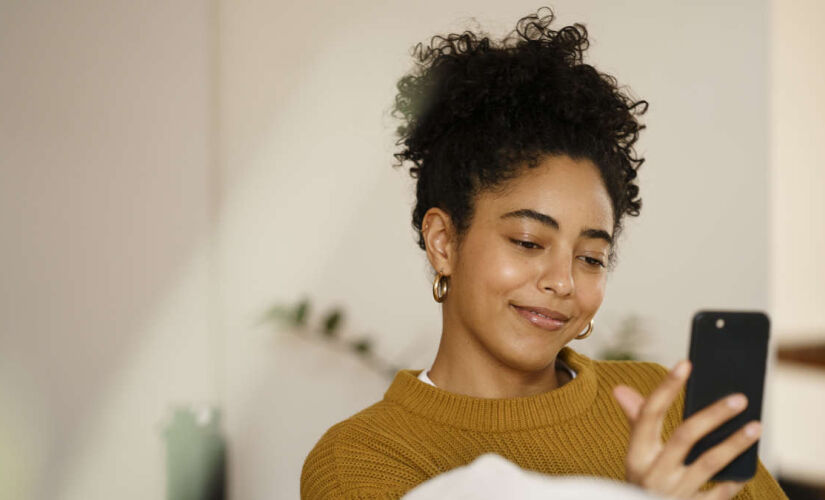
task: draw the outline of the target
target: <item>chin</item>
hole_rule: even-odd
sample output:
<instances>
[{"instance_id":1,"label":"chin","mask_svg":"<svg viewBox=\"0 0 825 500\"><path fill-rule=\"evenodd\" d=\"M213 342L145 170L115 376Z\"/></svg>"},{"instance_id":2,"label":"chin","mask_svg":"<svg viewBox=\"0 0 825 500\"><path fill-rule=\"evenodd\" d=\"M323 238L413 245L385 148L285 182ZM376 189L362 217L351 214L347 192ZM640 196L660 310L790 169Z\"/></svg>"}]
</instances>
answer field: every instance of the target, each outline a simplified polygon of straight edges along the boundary
<instances>
[{"instance_id":1,"label":"chin","mask_svg":"<svg viewBox=\"0 0 825 500\"><path fill-rule=\"evenodd\" d=\"M529 348L520 351L512 351L499 358L504 364L511 368L519 371L531 373L545 370L552 363L555 358L555 354L545 349L530 348L532 346L524 346Z\"/></svg>"}]
</instances>

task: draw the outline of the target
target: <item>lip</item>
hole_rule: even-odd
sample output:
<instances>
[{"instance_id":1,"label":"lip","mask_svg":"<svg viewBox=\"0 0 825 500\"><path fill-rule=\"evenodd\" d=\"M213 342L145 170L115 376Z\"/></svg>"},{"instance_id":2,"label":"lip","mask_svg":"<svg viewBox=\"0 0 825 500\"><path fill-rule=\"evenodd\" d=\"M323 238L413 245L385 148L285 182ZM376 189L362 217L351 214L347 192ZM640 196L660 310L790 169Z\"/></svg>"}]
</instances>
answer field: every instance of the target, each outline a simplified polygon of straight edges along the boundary
<instances>
[{"instance_id":1,"label":"lip","mask_svg":"<svg viewBox=\"0 0 825 500\"><path fill-rule=\"evenodd\" d=\"M529 306L519 306L512 304L518 314L535 326L550 331L554 331L564 326L569 318L564 314L545 308ZM537 315L533 311L540 313L545 316Z\"/></svg>"},{"instance_id":2,"label":"lip","mask_svg":"<svg viewBox=\"0 0 825 500\"><path fill-rule=\"evenodd\" d=\"M513 304L517 308L537 312L543 315L554 319L560 321L567 321L569 317L557 311L541 307L535 306L521 306Z\"/></svg>"}]
</instances>

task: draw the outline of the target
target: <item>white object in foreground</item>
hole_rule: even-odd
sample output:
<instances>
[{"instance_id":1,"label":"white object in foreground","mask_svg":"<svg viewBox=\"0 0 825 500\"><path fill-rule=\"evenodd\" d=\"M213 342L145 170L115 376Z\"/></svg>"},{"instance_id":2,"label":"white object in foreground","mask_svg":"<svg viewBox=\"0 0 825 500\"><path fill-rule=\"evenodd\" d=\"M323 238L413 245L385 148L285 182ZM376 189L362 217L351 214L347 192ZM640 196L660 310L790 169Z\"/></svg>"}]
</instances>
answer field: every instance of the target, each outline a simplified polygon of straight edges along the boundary
<instances>
[{"instance_id":1,"label":"white object in foreground","mask_svg":"<svg viewBox=\"0 0 825 500\"><path fill-rule=\"evenodd\" d=\"M401 500L440 500L444 499L457 500L487 500L511 498L543 500L581 500L610 498L612 500L658 500L662 497L652 495L637 487L629 484L591 476L553 476L526 470L497 454L487 453L478 457L470 464L445 472L422 483L407 493Z\"/></svg>"}]
</instances>

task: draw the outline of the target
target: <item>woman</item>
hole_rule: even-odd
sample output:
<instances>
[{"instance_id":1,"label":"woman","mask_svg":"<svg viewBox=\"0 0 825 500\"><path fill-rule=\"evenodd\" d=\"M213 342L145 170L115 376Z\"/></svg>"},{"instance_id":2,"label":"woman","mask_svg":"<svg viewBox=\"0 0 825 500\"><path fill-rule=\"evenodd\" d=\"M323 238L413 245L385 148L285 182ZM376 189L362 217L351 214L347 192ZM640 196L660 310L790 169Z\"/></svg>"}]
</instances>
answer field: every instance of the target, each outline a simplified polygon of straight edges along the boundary
<instances>
[{"instance_id":1,"label":"woman","mask_svg":"<svg viewBox=\"0 0 825 500\"><path fill-rule=\"evenodd\" d=\"M578 24L555 31L548 28L554 16L540 12L521 19L513 32L498 44L469 32L434 38L432 47L416 47L419 68L399 81L395 109L406 122L398 130L404 148L395 158L412 162L410 173L417 181L413 225L434 272L433 296L443 307L443 332L431 370L400 370L382 400L328 429L307 457L301 477L301 498L398 498L419 483L492 451L527 469L553 474L595 475L629 482L664 496L678 498L787 498L760 462L756 476L749 483L708 483L715 473L759 438L758 422L752 423L687 467L681 462L694 442L744 408L743 397L720 401L681 423L683 388L691 366L685 360L670 371L654 363L593 361L567 345L592 334L594 317L603 300L608 271L615 264L616 244L624 215L638 216L641 204L634 178L642 161L632 149L642 127L635 117L646 111L646 101L635 101L620 91L615 79L582 62L588 43L586 29Z\"/></svg>"}]
</instances>

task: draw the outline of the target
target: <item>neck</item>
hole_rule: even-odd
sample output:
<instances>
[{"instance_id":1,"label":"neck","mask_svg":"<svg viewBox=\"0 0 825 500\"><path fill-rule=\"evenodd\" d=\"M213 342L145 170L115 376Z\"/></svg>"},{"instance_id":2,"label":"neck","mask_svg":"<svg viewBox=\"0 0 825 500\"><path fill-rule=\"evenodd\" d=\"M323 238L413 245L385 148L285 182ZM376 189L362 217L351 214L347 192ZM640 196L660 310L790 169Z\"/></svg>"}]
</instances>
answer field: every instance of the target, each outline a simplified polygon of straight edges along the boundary
<instances>
[{"instance_id":1,"label":"neck","mask_svg":"<svg viewBox=\"0 0 825 500\"><path fill-rule=\"evenodd\" d=\"M568 382L571 377L556 363L557 351L548 365L536 370L522 370L508 365L495 357L472 335L463 329L449 328L445 318L438 352L428 375L436 386L452 393L481 398L509 398L530 396L554 390Z\"/></svg>"}]
</instances>

